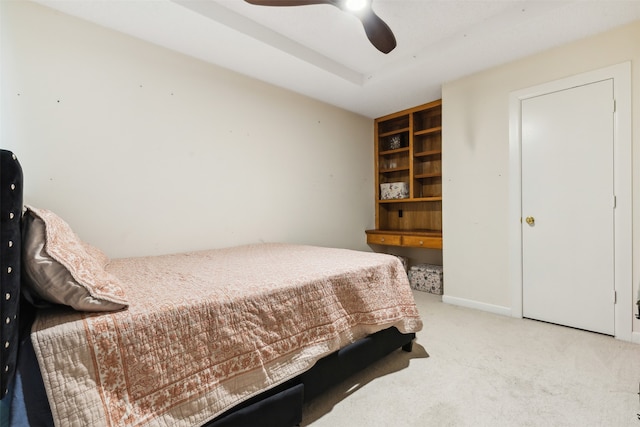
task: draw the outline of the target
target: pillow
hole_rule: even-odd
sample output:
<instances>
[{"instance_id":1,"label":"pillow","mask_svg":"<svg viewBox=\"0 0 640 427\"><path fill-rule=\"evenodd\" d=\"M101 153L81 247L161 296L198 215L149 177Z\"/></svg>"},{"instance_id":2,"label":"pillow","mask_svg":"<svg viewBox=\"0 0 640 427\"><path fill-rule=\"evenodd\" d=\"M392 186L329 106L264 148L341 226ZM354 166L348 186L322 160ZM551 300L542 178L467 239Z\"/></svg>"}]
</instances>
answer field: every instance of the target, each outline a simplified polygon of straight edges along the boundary
<instances>
[{"instance_id":1,"label":"pillow","mask_svg":"<svg viewBox=\"0 0 640 427\"><path fill-rule=\"evenodd\" d=\"M63 304L80 311L110 311L125 308L128 304L123 290L118 279L103 268L110 261L102 251L80 240L67 223L50 211L27 206L23 220L23 264L25 297L35 305L41 307L52 304Z\"/></svg>"}]
</instances>

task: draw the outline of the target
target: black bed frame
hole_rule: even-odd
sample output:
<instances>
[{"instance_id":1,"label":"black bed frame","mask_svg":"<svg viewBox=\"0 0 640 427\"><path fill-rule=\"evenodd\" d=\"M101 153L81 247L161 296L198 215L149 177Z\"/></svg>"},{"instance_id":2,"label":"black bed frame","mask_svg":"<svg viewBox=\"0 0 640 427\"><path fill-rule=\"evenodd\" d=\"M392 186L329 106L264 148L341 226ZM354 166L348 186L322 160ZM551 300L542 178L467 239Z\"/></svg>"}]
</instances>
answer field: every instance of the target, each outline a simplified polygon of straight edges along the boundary
<instances>
[{"instance_id":1,"label":"black bed frame","mask_svg":"<svg viewBox=\"0 0 640 427\"><path fill-rule=\"evenodd\" d=\"M320 360L308 371L281 386L263 393L219 416L205 427L254 427L258 426L281 427L290 427L299 425L302 419L302 409L304 404L310 401L355 373L401 347L404 351L411 351L415 334L402 334L395 328L389 328L367 337L333 353Z\"/></svg>"},{"instance_id":2,"label":"black bed frame","mask_svg":"<svg viewBox=\"0 0 640 427\"><path fill-rule=\"evenodd\" d=\"M399 348L411 352L415 334L402 334L395 328L389 328L364 338L333 353L318 361L310 370L231 409L204 426L209 427L291 427L301 424L303 405L355 373ZM2 320L0 328L0 398L4 398L18 369L19 357L18 352L21 336L26 336L33 308L20 297L21 216L23 204L23 179L21 167L15 155L8 150L0 150L0 259L2 263L0 277L0 316ZM25 384L25 396L30 392Z\"/></svg>"}]
</instances>

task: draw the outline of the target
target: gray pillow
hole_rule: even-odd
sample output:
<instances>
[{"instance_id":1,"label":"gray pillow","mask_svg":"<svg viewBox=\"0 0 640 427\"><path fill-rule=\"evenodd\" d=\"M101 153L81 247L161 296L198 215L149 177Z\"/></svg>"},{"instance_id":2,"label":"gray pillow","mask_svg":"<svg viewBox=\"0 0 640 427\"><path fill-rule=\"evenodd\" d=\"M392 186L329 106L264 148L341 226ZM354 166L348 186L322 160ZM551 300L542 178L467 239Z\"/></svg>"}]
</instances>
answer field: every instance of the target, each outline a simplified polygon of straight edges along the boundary
<instances>
[{"instance_id":1,"label":"gray pillow","mask_svg":"<svg viewBox=\"0 0 640 427\"><path fill-rule=\"evenodd\" d=\"M52 304L63 304L80 311L110 311L125 308L128 304L125 294L118 279L103 268L110 260L100 250L81 241L66 222L50 211L27 206L24 214L23 243L23 271L25 275L23 288L25 297L35 305L40 307Z\"/></svg>"}]
</instances>

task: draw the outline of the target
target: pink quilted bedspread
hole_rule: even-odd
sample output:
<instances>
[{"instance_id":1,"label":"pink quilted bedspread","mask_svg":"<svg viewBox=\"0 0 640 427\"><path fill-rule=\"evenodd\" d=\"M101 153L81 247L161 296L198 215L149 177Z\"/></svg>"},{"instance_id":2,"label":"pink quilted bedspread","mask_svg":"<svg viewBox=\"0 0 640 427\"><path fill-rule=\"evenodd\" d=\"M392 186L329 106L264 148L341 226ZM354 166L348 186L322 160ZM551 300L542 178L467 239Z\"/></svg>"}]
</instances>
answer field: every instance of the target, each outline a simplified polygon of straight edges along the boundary
<instances>
[{"instance_id":1,"label":"pink quilted bedspread","mask_svg":"<svg viewBox=\"0 0 640 427\"><path fill-rule=\"evenodd\" d=\"M59 310L40 313L34 325L32 337L56 424L62 426L198 426L244 400L310 369L319 358L367 335L394 325L402 332L418 332L422 325L403 267L395 257L365 252L283 244L261 244L231 248L163 256L113 260L106 268L123 282L130 305L127 310L98 314Z\"/></svg>"}]
</instances>

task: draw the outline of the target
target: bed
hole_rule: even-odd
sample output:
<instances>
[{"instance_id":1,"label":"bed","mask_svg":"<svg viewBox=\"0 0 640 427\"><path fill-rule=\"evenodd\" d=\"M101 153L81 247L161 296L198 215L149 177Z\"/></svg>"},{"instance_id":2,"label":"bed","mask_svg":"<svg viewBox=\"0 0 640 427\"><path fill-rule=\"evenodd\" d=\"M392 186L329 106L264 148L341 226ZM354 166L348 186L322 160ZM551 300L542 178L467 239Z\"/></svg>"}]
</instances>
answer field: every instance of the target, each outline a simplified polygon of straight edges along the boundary
<instances>
[{"instance_id":1,"label":"bed","mask_svg":"<svg viewBox=\"0 0 640 427\"><path fill-rule=\"evenodd\" d=\"M67 223L51 211L23 204L21 167L14 153L1 149L0 255L2 259L0 313L1 420L3 425L114 426L295 426L301 422L303 405L358 370L400 348L408 352L422 324L401 262L393 256L342 249L271 243L149 257L109 259L100 250L80 240Z\"/></svg>"}]
</instances>

